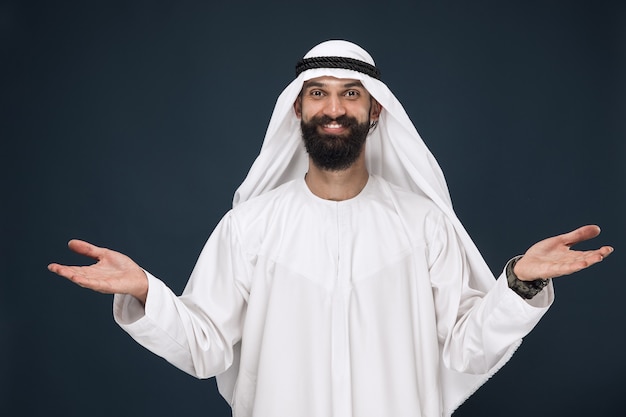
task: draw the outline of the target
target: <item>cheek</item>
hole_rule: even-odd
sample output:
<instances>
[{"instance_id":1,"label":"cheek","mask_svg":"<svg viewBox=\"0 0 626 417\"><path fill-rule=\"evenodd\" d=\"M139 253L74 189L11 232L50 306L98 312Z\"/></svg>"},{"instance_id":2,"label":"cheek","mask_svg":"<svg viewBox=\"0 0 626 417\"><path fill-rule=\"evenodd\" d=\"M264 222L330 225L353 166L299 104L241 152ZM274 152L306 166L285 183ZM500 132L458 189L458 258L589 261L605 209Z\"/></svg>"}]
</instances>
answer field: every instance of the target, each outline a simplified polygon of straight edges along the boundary
<instances>
[{"instance_id":1,"label":"cheek","mask_svg":"<svg viewBox=\"0 0 626 417\"><path fill-rule=\"evenodd\" d=\"M370 116L373 113L374 109L370 104L370 102L359 101L350 103L346 107L347 112L351 114L354 117L361 121L366 121Z\"/></svg>"},{"instance_id":2,"label":"cheek","mask_svg":"<svg viewBox=\"0 0 626 417\"><path fill-rule=\"evenodd\" d=\"M370 119L370 115L371 113L368 108L359 107L352 110L351 115L356 118L359 122L365 122Z\"/></svg>"},{"instance_id":3,"label":"cheek","mask_svg":"<svg viewBox=\"0 0 626 417\"><path fill-rule=\"evenodd\" d=\"M316 106L315 103L303 103L300 107L299 118L305 121L309 120L314 116L319 113L321 106Z\"/></svg>"}]
</instances>

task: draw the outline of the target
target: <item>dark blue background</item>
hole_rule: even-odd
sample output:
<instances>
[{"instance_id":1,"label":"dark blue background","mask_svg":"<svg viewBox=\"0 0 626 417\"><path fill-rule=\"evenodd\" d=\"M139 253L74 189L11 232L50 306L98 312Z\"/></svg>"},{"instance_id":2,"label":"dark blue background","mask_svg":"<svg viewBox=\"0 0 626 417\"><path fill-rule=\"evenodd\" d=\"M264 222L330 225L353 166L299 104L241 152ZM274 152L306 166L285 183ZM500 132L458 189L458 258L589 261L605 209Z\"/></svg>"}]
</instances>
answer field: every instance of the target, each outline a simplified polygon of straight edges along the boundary
<instances>
[{"instance_id":1,"label":"dark blue background","mask_svg":"<svg viewBox=\"0 0 626 417\"><path fill-rule=\"evenodd\" d=\"M372 55L446 173L456 210L496 274L508 259L541 238L595 222L605 230L597 242L582 247L613 244L617 252L599 266L556 282L557 302L508 365L457 411L456 416L541 416L623 415L625 331L624 283L626 152L626 8L617 1L444 2L387 2L154 2L150 1L66 2L3 1L0 5L1 87L1 161L0 414L32 416L228 416L230 412L211 381L197 381L135 344L111 319L111 297L86 291L46 271L48 262L87 262L66 250L66 240L77 237L122 251L180 292L208 235L230 204L232 196L257 154L277 96L293 77L294 62L319 41L343 37L364 46Z\"/></svg>"}]
</instances>

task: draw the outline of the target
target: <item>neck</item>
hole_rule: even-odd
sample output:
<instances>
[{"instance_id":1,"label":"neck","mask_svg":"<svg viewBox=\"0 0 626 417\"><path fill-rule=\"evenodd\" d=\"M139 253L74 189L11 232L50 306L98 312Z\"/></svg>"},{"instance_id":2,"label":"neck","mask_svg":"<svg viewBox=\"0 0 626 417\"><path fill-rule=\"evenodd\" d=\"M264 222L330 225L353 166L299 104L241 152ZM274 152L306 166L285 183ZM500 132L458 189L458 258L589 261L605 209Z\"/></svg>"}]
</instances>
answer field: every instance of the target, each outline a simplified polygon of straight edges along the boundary
<instances>
[{"instance_id":1,"label":"neck","mask_svg":"<svg viewBox=\"0 0 626 417\"><path fill-rule=\"evenodd\" d=\"M368 182L369 174L365 166L364 155L364 151L357 161L347 169L338 171L331 171L320 169L309 158L309 169L305 179L307 185L313 194L323 199L334 201L341 201L351 199L360 193Z\"/></svg>"}]
</instances>

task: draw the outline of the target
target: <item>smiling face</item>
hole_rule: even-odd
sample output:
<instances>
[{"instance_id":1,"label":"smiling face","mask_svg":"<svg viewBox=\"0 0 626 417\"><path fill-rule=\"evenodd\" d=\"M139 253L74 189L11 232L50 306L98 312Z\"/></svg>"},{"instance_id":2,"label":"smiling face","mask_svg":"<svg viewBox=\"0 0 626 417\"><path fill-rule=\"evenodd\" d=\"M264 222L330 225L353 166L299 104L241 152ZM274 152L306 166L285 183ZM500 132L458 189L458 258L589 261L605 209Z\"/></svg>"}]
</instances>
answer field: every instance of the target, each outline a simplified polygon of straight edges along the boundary
<instances>
[{"instance_id":1,"label":"smiling face","mask_svg":"<svg viewBox=\"0 0 626 417\"><path fill-rule=\"evenodd\" d=\"M306 149L313 163L321 169L333 171L348 169L361 155L369 129L371 121L377 120L380 113L381 107L370 95L359 80L349 79L341 79L327 76L312 79L304 83L303 89L294 106L296 116L301 119L301 125L303 138Z\"/></svg>"}]
</instances>

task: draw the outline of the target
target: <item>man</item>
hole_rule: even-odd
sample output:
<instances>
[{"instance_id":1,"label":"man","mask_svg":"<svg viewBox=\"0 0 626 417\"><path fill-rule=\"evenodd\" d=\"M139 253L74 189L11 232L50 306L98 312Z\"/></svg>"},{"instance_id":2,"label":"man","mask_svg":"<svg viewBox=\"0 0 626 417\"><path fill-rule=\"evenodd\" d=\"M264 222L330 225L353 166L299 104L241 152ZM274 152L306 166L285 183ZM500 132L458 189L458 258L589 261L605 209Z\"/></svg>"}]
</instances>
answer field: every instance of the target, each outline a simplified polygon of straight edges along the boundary
<instances>
[{"instance_id":1,"label":"man","mask_svg":"<svg viewBox=\"0 0 626 417\"><path fill-rule=\"evenodd\" d=\"M183 294L178 298L161 282L122 254L80 241L70 241L70 249L99 261L85 268L51 264L48 269L88 288L114 295L114 318L138 342L190 374L203 378L216 375L220 392L231 405L234 416L447 416L505 363L554 300L551 278L569 274L598 262L613 252L611 246L589 251L570 251L571 245L599 235L598 226L586 226L569 233L541 241L507 264L503 275L496 281L453 211L445 181L438 166L395 97L383 83L371 57L362 48L345 41L327 41L313 48L297 66L297 77L279 97L259 156L235 195L234 206L215 229L200 256Z\"/></svg>"}]
</instances>

